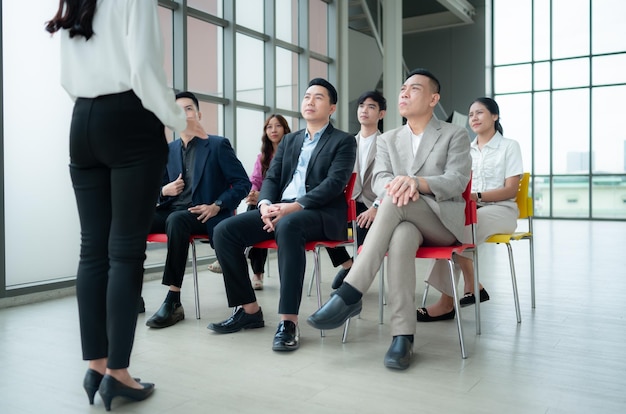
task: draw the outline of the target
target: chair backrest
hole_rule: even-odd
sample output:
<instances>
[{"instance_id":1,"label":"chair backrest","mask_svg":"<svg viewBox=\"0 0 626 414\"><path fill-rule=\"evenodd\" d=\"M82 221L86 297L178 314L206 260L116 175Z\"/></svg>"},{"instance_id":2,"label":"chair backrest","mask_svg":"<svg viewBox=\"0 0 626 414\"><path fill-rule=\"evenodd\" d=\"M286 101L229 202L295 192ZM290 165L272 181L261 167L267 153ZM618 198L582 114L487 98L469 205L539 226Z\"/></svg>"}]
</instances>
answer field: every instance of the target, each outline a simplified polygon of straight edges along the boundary
<instances>
[{"instance_id":1,"label":"chair backrest","mask_svg":"<svg viewBox=\"0 0 626 414\"><path fill-rule=\"evenodd\" d=\"M476 202L471 199L472 176L470 174L470 179L465 190L462 195L466 203L465 208L465 225L472 225L477 223L477 209Z\"/></svg>"},{"instance_id":2,"label":"chair backrest","mask_svg":"<svg viewBox=\"0 0 626 414\"><path fill-rule=\"evenodd\" d=\"M529 188L530 172L525 172L519 184L518 192L516 198L516 202L518 206L520 219L528 218L533 216L533 198L528 196Z\"/></svg>"}]
</instances>

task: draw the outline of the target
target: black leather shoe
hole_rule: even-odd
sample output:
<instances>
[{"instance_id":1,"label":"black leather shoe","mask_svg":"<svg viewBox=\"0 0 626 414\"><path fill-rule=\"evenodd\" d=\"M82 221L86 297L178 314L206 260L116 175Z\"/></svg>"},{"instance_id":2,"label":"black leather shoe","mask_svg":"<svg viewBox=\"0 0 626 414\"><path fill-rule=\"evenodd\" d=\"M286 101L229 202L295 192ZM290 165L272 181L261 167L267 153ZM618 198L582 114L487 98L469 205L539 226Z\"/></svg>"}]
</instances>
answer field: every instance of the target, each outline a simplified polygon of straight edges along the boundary
<instances>
[{"instance_id":1,"label":"black leather shoe","mask_svg":"<svg viewBox=\"0 0 626 414\"><path fill-rule=\"evenodd\" d=\"M137 312L138 314L143 313L145 313L145 303L143 297L140 296L137 303Z\"/></svg>"},{"instance_id":2,"label":"black leather shoe","mask_svg":"<svg viewBox=\"0 0 626 414\"><path fill-rule=\"evenodd\" d=\"M206 327L214 332L224 334L237 332L243 329L251 329L264 327L264 323L263 314L261 308L254 314L249 314L245 313L243 308L239 308L231 317L224 321L217 323L211 323Z\"/></svg>"},{"instance_id":3,"label":"black leather shoe","mask_svg":"<svg viewBox=\"0 0 626 414\"><path fill-rule=\"evenodd\" d=\"M331 285L332 289L336 290L337 289L342 285L343 281L347 275L350 270L349 268L347 269L341 268L338 272L333 280Z\"/></svg>"},{"instance_id":4,"label":"black leather shoe","mask_svg":"<svg viewBox=\"0 0 626 414\"><path fill-rule=\"evenodd\" d=\"M475 296L472 292L468 292L464 294L464 295L459 301L461 307L465 307L467 306L474 305L475 303ZM479 290L479 294L481 303L489 300L490 298L488 294L484 288Z\"/></svg>"},{"instance_id":5,"label":"black leather shoe","mask_svg":"<svg viewBox=\"0 0 626 414\"><path fill-rule=\"evenodd\" d=\"M413 345L409 339L403 336L395 336L384 358L384 364L387 368L403 370L408 368L410 365Z\"/></svg>"},{"instance_id":6,"label":"black leather shoe","mask_svg":"<svg viewBox=\"0 0 626 414\"><path fill-rule=\"evenodd\" d=\"M299 329L296 323L286 320L280 322L278 325L277 331L275 335L272 347L273 351L293 351L299 349Z\"/></svg>"},{"instance_id":7,"label":"black leather shoe","mask_svg":"<svg viewBox=\"0 0 626 414\"><path fill-rule=\"evenodd\" d=\"M111 402L114 397L121 396L136 401L140 401L149 397L154 392L154 384L150 383L139 383L144 387L141 389L137 389L129 387L118 381L113 377L109 375L105 375L100 384L99 391L101 397L104 403L106 411L111 411Z\"/></svg>"},{"instance_id":8,"label":"black leather shoe","mask_svg":"<svg viewBox=\"0 0 626 414\"><path fill-rule=\"evenodd\" d=\"M455 310L453 309L448 313L437 316L430 316L426 308L418 308L416 313L418 322L432 322L446 320L454 319L455 315Z\"/></svg>"},{"instance_id":9,"label":"black leather shoe","mask_svg":"<svg viewBox=\"0 0 626 414\"><path fill-rule=\"evenodd\" d=\"M147 326L153 328L163 328L171 326L184 319L184 309L181 303L174 303L164 302L159 309L146 323Z\"/></svg>"},{"instance_id":10,"label":"black leather shoe","mask_svg":"<svg viewBox=\"0 0 626 414\"><path fill-rule=\"evenodd\" d=\"M333 329L341 326L348 319L359 314L362 309L362 300L360 300L356 303L348 306L340 295L333 295L322 307L307 319L307 323L315 328L323 330L326 329Z\"/></svg>"}]
</instances>

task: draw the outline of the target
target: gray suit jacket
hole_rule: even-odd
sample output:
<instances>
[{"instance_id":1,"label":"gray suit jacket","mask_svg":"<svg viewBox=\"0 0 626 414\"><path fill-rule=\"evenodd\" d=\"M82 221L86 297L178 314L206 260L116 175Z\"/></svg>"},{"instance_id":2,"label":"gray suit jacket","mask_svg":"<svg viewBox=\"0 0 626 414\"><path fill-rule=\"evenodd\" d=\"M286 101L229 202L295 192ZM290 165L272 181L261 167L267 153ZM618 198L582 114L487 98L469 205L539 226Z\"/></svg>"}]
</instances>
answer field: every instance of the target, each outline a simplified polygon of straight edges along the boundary
<instances>
[{"instance_id":1,"label":"gray suit jacket","mask_svg":"<svg viewBox=\"0 0 626 414\"><path fill-rule=\"evenodd\" d=\"M415 157L413 155L411 133L406 125L383 134L377 140L377 153L374 171L374 190L378 195L385 192L384 186L397 175L413 175L425 178L433 194L421 194L420 197L429 205L445 227L460 241L463 237L465 218L464 209L466 204L461 196L469 181L471 169L470 140L466 129L437 120L433 117L427 125Z\"/></svg>"},{"instance_id":2,"label":"gray suit jacket","mask_svg":"<svg viewBox=\"0 0 626 414\"><path fill-rule=\"evenodd\" d=\"M377 149L377 139L381 134L378 130L373 139L366 161L365 165L360 165L359 148L362 144L360 136L357 134L357 154L354 169L357 175L353 192L353 199L357 200L360 195L362 201L369 209L377 197L378 198L382 198L385 193L375 193L372 187L373 174ZM364 174L360 174L362 170Z\"/></svg>"}]
</instances>

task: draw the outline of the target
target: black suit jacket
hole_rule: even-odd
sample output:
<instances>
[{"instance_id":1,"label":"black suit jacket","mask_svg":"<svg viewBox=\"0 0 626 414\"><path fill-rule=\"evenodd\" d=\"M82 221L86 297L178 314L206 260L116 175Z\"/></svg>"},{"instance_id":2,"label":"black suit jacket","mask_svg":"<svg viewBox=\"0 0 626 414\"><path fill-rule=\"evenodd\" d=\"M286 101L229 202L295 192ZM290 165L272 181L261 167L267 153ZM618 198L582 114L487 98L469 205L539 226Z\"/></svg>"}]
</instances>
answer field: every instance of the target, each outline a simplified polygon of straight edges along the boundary
<instances>
[{"instance_id":1,"label":"black suit jacket","mask_svg":"<svg viewBox=\"0 0 626 414\"><path fill-rule=\"evenodd\" d=\"M304 196L296 200L307 209L319 210L322 215L325 236L331 240L343 240L346 236L346 228L347 206L343 192L353 170L356 154L356 142L354 136L335 128L329 124L320 139L312 154L308 165L305 179L306 191ZM285 136L279 145L262 184L259 200L267 199L274 203L280 202L284 190L291 181L297 165L305 135L304 129Z\"/></svg>"}]
</instances>

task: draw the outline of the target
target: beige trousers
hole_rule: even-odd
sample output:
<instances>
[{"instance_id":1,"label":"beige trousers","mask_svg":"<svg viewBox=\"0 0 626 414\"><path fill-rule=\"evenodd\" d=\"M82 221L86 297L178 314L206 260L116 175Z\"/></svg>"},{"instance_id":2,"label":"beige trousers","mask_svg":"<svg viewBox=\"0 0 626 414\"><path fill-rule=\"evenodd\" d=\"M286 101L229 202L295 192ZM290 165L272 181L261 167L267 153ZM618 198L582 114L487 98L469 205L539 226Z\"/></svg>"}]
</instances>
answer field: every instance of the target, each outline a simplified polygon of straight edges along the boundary
<instances>
[{"instance_id":1,"label":"beige trousers","mask_svg":"<svg viewBox=\"0 0 626 414\"><path fill-rule=\"evenodd\" d=\"M391 314L391 335L414 335L416 328L416 312L415 297L416 281L415 258L416 252L421 245L445 246L454 244L457 240L453 234L445 228L437 216L422 198L403 207L396 207L387 196L380 207L377 216L362 246L362 251L357 257L345 281L363 294L367 291L375 278L386 253L388 253L387 277L388 281L388 304Z\"/></svg>"}]
</instances>

